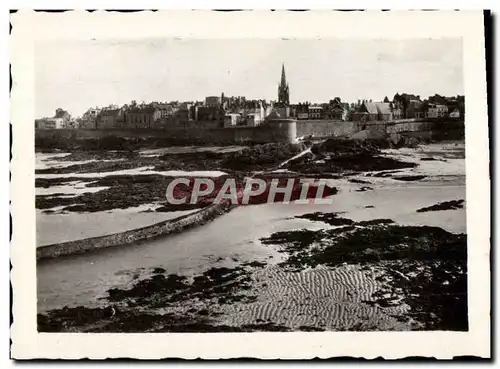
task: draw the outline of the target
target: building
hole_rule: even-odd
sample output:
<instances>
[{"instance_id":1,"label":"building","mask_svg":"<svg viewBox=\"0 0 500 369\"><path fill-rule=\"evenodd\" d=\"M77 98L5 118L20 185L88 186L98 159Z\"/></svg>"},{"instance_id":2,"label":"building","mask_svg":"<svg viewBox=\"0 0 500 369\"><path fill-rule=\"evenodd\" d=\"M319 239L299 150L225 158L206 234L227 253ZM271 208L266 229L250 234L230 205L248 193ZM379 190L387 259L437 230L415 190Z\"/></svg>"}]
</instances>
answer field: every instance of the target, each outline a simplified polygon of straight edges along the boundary
<instances>
[{"instance_id":1,"label":"building","mask_svg":"<svg viewBox=\"0 0 500 369\"><path fill-rule=\"evenodd\" d=\"M195 120L200 121L210 121L219 120L223 117L223 113L221 107L219 106L195 106Z\"/></svg>"},{"instance_id":2,"label":"building","mask_svg":"<svg viewBox=\"0 0 500 369\"><path fill-rule=\"evenodd\" d=\"M166 119L174 115L176 110L173 106L169 104L155 103L154 102L153 107L156 108L159 112L159 119Z\"/></svg>"},{"instance_id":3,"label":"building","mask_svg":"<svg viewBox=\"0 0 500 369\"><path fill-rule=\"evenodd\" d=\"M348 104L342 104L340 97L337 97L332 100L330 100L328 104L325 104L324 115L324 119L335 120L345 120L348 112L349 108Z\"/></svg>"},{"instance_id":4,"label":"building","mask_svg":"<svg viewBox=\"0 0 500 369\"><path fill-rule=\"evenodd\" d=\"M101 110L98 108L89 108L83 115L81 119L79 128L91 129L95 129L96 127L96 123L97 117L99 114Z\"/></svg>"},{"instance_id":5,"label":"building","mask_svg":"<svg viewBox=\"0 0 500 369\"><path fill-rule=\"evenodd\" d=\"M65 128L74 129L78 128L79 126L77 120L74 118L70 118L70 119L67 123L65 127Z\"/></svg>"},{"instance_id":6,"label":"building","mask_svg":"<svg viewBox=\"0 0 500 369\"><path fill-rule=\"evenodd\" d=\"M307 103L298 103L298 104L294 106L294 113L293 115L299 120L305 120L309 119L309 103L305 102Z\"/></svg>"},{"instance_id":7,"label":"building","mask_svg":"<svg viewBox=\"0 0 500 369\"><path fill-rule=\"evenodd\" d=\"M249 126L257 126L261 124L265 119L264 109L263 108L259 109L258 108L251 111L247 111L245 115L246 121L246 125Z\"/></svg>"},{"instance_id":8,"label":"building","mask_svg":"<svg viewBox=\"0 0 500 369\"><path fill-rule=\"evenodd\" d=\"M323 119L324 116L323 109L324 111L323 107L319 106L309 106L308 109L308 113L309 119L317 119L315 120Z\"/></svg>"},{"instance_id":9,"label":"building","mask_svg":"<svg viewBox=\"0 0 500 369\"><path fill-rule=\"evenodd\" d=\"M448 108L446 105L438 104L429 104L427 115L428 118L439 118L448 116Z\"/></svg>"},{"instance_id":10,"label":"building","mask_svg":"<svg viewBox=\"0 0 500 369\"><path fill-rule=\"evenodd\" d=\"M406 118L410 119L415 118L423 118L424 114L423 109L423 102L417 99L410 99L406 111Z\"/></svg>"},{"instance_id":11,"label":"building","mask_svg":"<svg viewBox=\"0 0 500 369\"><path fill-rule=\"evenodd\" d=\"M392 103L390 103L391 110L393 119L397 120L399 119L403 119L404 115L402 107L396 106Z\"/></svg>"},{"instance_id":12,"label":"building","mask_svg":"<svg viewBox=\"0 0 500 369\"><path fill-rule=\"evenodd\" d=\"M56 109L54 117L48 117L37 119L35 121L35 128L40 129L55 129L70 128L74 128L73 120L71 119L71 115L63 109Z\"/></svg>"},{"instance_id":13,"label":"building","mask_svg":"<svg viewBox=\"0 0 500 369\"><path fill-rule=\"evenodd\" d=\"M377 102L373 104L375 104L377 108L378 114L378 120L387 121L392 119L392 115L390 105L390 103L378 102Z\"/></svg>"},{"instance_id":14,"label":"building","mask_svg":"<svg viewBox=\"0 0 500 369\"><path fill-rule=\"evenodd\" d=\"M217 96L209 96L205 98L205 104L207 107L218 108L221 106L221 97Z\"/></svg>"},{"instance_id":15,"label":"building","mask_svg":"<svg viewBox=\"0 0 500 369\"><path fill-rule=\"evenodd\" d=\"M64 126L64 122L63 118L41 118L35 120L35 128L38 129L60 129L65 128Z\"/></svg>"},{"instance_id":16,"label":"building","mask_svg":"<svg viewBox=\"0 0 500 369\"><path fill-rule=\"evenodd\" d=\"M240 123L241 119L241 115L236 113L229 113L224 116L224 128L229 128L237 126Z\"/></svg>"},{"instance_id":17,"label":"building","mask_svg":"<svg viewBox=\"0 0 500 369\"><path fill-rule=\"evenodd\" d=\"M352 114L352 121L387 121L392 119L392 114L390 106L390 103L376 102L368 102L365 101L358 107L357 111Z\"/></svg>"},{"instance_id":18,"label":"building","mask_svg":"<svg viewBox=\"0 0 500 369\"><path fill-rule=\"evenodd\" d=\"M62 119L62 127L60 128L70 128L70 122L71 118L70 114L66 111L62 109L56 109L56 111L54 117L55 118Z\"/></svg>"},{"instance_id":19,"label":"building","mask_svg":"<svg viewBox=\"0 0 500 369\"><path fill-rule=\"evenodd\" d=\"M109 109L105 110L102 110L97 117L96 122L96 128L100 129L121 128L124 126L124 115L122 109Z\"/></svg>"},{"instance_id":20,"label":"building","mask_svg":"<svg viewBox=\"0 0 500 369\"><path fill-rule=\"evenodd\" d=\"M161 111L153 106L146 106L142 107L136 107L129 109L125 115L125 126L128 128L154 128L156 121L160 120L161 116Z\"/></svg>"},{"instance_id":21,"label":"building","mask_svg":"<svg viewBox=\"0 0 500 369\"><path fill-rule=\"evenodd\" d=\"M278 103L283 106L289 106L290 102L289 93L289 86L287 82L286 83L286 78L284 64L282 64L282 69L280 86L279 84L278 89Z\"/></svg>"}]
</instances>

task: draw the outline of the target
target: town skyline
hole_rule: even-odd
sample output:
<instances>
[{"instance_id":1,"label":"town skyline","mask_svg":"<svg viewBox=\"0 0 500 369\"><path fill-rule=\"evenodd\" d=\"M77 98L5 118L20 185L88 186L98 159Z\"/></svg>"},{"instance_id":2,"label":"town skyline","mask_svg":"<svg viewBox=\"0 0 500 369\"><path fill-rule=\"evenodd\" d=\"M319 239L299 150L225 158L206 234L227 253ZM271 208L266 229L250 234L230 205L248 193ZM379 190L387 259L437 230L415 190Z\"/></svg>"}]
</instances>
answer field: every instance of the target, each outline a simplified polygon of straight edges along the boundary
<instances>
[{"instance_id":1,"label":"town skyline","mask_svg":"<svg viewBox=\"0 0 500 369\"><path fill-rule=\"evenodd\" d=\"M58 108L66 109L74 116L81 116L89 107L127 104L134 100L138 102L167 101L203 101L206 96L244 96L249 99L277 100L282 65L285 65L287 81L290 86L290 103L308 102L325 102L338 96L345 102L364 100L382 101L386 95L390 100L397 93L407 92L425 97L437 94L448 96L463 95L461 39L428 39L388 41L327 39L327 40L151 40L147 42L127 41L99 41L53 42L36 45L36 101L35 116L50 116ZM64 48L69 58L57 58Z\"/></svg>"}]
</instances>

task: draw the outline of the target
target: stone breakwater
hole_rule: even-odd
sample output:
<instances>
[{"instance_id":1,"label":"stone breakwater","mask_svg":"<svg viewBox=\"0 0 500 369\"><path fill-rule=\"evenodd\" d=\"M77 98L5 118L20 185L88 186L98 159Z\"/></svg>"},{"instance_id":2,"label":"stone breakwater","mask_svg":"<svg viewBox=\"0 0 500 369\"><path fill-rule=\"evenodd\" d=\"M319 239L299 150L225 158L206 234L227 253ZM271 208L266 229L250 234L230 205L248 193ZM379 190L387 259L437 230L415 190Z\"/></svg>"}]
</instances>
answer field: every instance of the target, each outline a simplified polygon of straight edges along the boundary
<instances>
[{"instance_id":1,"label":"stone breakwater","mask_svg":"<svg viewBox=\"0 0 500 369\"><path fill-rule=\"evenodd\" d=\"M148 226L136 229L114 234L43 246L37 249L37 260L47 259L76 254L83 253L109 247L125 245L144 240L175 233L194 226L200 225L212 220L218 216L231 210L236 206L225 203L211 205L196 212L173 219L161 222Z\"/></svg>"}]
</instances>

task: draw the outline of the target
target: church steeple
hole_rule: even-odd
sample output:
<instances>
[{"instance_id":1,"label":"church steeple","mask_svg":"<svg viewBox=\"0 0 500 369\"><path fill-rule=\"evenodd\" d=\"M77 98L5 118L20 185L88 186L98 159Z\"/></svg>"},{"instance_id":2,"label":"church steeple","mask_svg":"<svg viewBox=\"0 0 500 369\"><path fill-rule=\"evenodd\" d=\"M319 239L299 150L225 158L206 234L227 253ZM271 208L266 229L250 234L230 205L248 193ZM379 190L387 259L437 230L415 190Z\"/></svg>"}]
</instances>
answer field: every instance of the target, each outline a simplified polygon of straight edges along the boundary
<instances>
[{"instance_id":1,"label":"church steeple","mask_svg":"<svg viewBox=\"0 0 500 369\"><path fill-rule=\"evenodd\" d=\"M289 87L286 81L286 76L285 72L284 63L282 65L281 81L280 84L278 88L278 102L281 104L288 106L289 104Z\"/></svg>"}]
</instances>

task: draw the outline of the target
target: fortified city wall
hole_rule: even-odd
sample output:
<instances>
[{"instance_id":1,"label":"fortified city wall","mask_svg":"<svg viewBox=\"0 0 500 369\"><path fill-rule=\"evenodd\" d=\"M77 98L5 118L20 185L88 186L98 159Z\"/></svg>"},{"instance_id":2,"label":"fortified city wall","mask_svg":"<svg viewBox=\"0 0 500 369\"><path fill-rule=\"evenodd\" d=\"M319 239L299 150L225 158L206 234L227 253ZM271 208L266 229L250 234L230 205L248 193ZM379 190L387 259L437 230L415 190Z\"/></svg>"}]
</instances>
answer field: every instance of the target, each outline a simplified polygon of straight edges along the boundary
<instances>
[{"instance_id":1,"label":"fortified city wall","mask_svg":"<svg viewBox=\"0 0 500 369\"><path fill-rule=\"evenodd\" d=\"M35 139L76 140L97 139L109 136L128 138L166 138L197 144L228 144L249 143L296 142L297 138L310 136L321 137L335 136L340 137L347 137L362 130L374 130L385 134L402 133L430 135L431 131L439 131L440 127L447 127L451 125L453 129L463 130L463 122L442 122L409 120L357 122L348 121L308 120L277 119L255 127L244 126L229 128L201 128L203 124L197 124L196 127L185 126L168 127L161 129L35 129Z\"/></svg>"}]
</instances>

